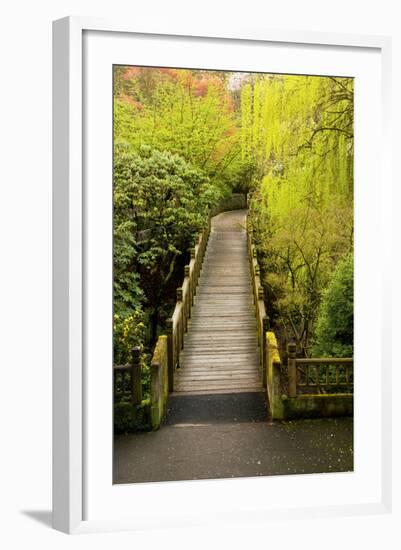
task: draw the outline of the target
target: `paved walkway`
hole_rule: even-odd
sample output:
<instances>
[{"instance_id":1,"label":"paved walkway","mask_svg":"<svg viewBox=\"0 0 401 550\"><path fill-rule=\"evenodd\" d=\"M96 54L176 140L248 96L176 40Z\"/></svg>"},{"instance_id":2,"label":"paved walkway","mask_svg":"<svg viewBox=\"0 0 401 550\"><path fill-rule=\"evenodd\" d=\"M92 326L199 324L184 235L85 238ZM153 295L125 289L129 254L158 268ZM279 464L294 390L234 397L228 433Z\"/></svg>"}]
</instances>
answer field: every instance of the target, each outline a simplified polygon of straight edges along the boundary
<instances>
[{"instance_id":1,"label":"paved walkway","mask_svg":"<svg viewBox=\"0 0 401 550\"><path fill-rule=\"evenodd\" d=\"M213 395L175 395L169 399L169 412L163 426L157 432L129 434L115 437L114 454L114 483L122 483L179 480L229 478L234 477L352 471L353 467L353 423L351 418L305 420L271 424L266 421L266 411L263 393L248 393Z\"/></svg>"},{"instance_id":2,"label":"paved walkway","mask_svg":"<svg viewBox=\"0 0 401 550\"><path fill-rule=\"evenodd\" d=\"M245 224L246 220L246 210L224 212L212 218L212 228L197 289L195 301L180 360L181 367L176 371L174 388L176 392L198 393L257 391L262 389L257 338L255 310L253 303Z\"/></svg>"}]
</instances>

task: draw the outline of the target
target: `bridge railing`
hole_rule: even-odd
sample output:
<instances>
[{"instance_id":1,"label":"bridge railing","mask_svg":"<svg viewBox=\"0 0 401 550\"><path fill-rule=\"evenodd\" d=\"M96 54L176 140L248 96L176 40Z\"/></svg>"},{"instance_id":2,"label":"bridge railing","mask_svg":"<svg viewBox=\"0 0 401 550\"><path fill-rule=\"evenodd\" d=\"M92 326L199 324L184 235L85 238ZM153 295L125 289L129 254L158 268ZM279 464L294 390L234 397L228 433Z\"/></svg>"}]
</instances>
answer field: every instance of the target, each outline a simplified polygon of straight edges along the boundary
<instances>
[{"instance_id":1,"label":"bridge railing","mask_svg":"<svg viewBox=\"0 0 401 550\"><path fill-rule=\"evenodd\" d=\"M267 365L268 361L267 354L267 345L266 336L269 329L269 319L266 312L264 297L264 292L261 280L259 263L258 263L255 244L253 243L251 227L249 220L247 217L247 240L248 254L250 266L253 295L256 313L258 344L260 352L260 367L261 377L264 387L266 387L267 379Z\"/></svg>"},{"instance_id":2,"label":"bridge railing","mask_svg":"<svg viewBox=\"0 0 401 550\"><path fill-rule=\"evenodd\" d=\"M349 416L353 414L353 358L296 358L296 344L290 343L287 347L287 364L282 363L275 334L270 331L266 334L267 340L266 354L267 360L267 386L268 404L271 418L281 420L300 418L311 418L341 416Z\"/></svg>"},{"instance_id":3,"label":"bridge railing","mask_svg":"<svg viewBox=\"0 0 401 550\"><path fill-rule=\"evenodd\" d=\"M120 365L114 365L113 372L113 386L114 400L121 402L129 402L134 405L140 404L142 400L141 370L140 357L140 348L135 346L132 350L132 361L130 364Z\"/></svg>"},{"instance_id":4,"label":"bridge railing","mask_svg":"<svg viewBox=\"0 0 401 550\"><path fill-rule=\"evenodd\" d=\"M345 393L353 393L353 358L296 358L296 345L292 343L287 345L288 359L288 393L289 397L295 397L302 394L309 393L325 393L329 394L339 390Z\"/></svg>"},{"instance_id":5,"label":"bridge railing","mask_svg":"<svg viewBox=\"0 0 401 550\"><path fill-rule=\"evenodd\" d=\"M198 236L196 244L190 251L190 262L184 269L185 276L181 287L177 288L177 299L174 311L172 316L167 322L168 373L168 386L170 392L174 390L174 374L175 370L179 365L179 356L183 347L185 331L187 331L189 318L190 318L197 286L210 232L211 228L211 213L209 213L206 225L202 232Z\"/></svg>"}]
</instances>

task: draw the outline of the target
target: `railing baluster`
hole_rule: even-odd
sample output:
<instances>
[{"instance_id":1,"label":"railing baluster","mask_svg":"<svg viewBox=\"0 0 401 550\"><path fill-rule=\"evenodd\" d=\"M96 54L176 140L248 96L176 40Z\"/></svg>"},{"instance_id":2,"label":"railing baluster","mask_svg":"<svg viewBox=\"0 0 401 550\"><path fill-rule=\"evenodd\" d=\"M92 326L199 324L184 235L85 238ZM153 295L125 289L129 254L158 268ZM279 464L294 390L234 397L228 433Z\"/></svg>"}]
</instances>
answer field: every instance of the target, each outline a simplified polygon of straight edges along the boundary
<instances>
[{"instance_id":1,"label":"railing baluster","mask_svg":"<svg viewBox=\"0 0 401 550\"><path fill-rule=\"evenodd\" d=\"M296 355L296 343L290 343L287 345L288 359L288 369L289 391L289 397L296 397L297 393L297 378Z\"/></svg>"}]
</instances>

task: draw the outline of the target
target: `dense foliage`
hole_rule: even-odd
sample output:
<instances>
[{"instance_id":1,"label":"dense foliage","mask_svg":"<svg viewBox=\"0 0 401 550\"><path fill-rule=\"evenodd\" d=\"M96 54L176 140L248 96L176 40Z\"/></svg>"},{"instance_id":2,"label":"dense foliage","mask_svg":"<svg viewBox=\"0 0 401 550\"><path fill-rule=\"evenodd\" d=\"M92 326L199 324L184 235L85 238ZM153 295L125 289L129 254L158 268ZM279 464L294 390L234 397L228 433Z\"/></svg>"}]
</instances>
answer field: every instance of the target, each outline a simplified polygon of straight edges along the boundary
<instances>
[{"instance_id":1,"label":"dense foliage","mask_svg":"<svg viewBox=\"0 0 401 550\"><path fill-rule=\"evenodd\" d=\"M117 364L129 361L131 345L139 345L144 352L144 373L150 351L174 304L176 287L180 285L189 249L195 236L204 223L208 207L233 191L251 193L250 215L267 298L269 314L282 343L294 337L302 353L352 354L352 335L344 340L339 335L346 328L338 325L339 317L350 320L345 311L352 311L352 293L341 301L339 293L352 273L353 219L353 79L345 78L270 75L178 69L159 69L121 66L114 69L114 352Z\"/></svg>"},{"instance_id":2,"label":"dense foliage","mask_svg":"<svg viewBox=\"0 0 401 550\"><path fill-rule=\"evenodd\" d=\"M159 325L165 320L174 297L177 274L182 267L194 238L205 223L208 207L216 202L220 191L212 185L205 174L187 163L177 155L150 149L143 145L137 153L121 145L116 148L114 163L114 297L115 319L115 360L119 362L128 361L130 348L134 345L143 346L154 341Z\"/></svg>"},{"instance_id":3,"label":"dense foliage","mask_svg":"<svg viewBox=\"0 0 401 550\"><path fill-rule=\"evenodd\" d=\"M313 353L317 356L326 356L349 357L353 355L353 321L354 317L353 312L353 260L351 254L340 261L336 267L329 282L328 286L324 292L319 310L314 344L313 345Z\"/></svg>"}]
</instances>

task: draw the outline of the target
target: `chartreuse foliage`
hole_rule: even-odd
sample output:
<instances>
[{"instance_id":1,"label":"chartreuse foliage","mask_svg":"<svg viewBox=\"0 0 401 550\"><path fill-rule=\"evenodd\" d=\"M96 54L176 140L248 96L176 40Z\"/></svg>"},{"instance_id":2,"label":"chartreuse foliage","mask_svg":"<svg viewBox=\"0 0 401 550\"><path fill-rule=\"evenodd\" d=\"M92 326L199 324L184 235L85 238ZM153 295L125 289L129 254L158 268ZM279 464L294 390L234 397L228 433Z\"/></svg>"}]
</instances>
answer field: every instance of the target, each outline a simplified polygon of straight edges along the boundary
<instances>
[{"instance_id":1,"label":"chartreuse foliage","mask_svg":"<svg viewBox=\"0 0 401 550\"><path fill-rule=\"evenodd\" d=\"M242 93L242 158L256 159L263 167L264 176L253 197L252 206L255 235L269 296L273 304L275 317L286 339L295 337L300 349L308 354L321 295L338 261L353 248L353 214L352 209L353 173L353 79L297 76L262 76L244 86Z\"/></svg>"}]
</instances>

